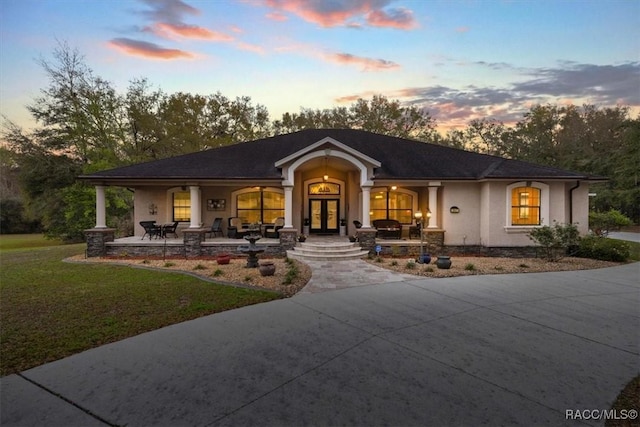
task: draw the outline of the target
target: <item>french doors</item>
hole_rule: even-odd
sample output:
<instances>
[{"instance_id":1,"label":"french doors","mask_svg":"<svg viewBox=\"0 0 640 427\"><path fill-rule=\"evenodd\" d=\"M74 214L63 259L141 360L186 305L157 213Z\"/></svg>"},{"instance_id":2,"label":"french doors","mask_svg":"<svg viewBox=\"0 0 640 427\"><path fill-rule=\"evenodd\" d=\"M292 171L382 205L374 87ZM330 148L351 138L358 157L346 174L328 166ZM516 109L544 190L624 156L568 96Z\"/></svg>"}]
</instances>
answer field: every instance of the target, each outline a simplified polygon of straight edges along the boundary
<instances>
[{"instance_id":1,"label":"french doors","mask_svg":"<svg viewBox=\"0 0 640 427\"><path fill-rule=\"evenodd\" d=\"M309 199L310 225L310 233L330 234L339 232L339 199Z\"/></svg>"}]
</instances>

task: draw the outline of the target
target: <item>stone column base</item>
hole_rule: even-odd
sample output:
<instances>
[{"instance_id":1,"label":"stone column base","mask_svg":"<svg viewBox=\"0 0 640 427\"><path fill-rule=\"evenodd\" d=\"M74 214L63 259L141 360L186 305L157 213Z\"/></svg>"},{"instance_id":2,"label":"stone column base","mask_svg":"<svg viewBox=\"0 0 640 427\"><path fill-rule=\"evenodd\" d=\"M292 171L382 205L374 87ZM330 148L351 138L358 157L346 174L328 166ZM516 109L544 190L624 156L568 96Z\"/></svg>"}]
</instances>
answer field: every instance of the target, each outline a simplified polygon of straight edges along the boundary
<instances>
[{"instance_id":1,"label":"stone column base","mask_svg":"<svg viewBox=\"0 0 640 427\"><path fill-rule=\"evenodd\" d=\"M184 238L183 238L185 249L185 258L194 258L200 256L202 253L202 243L205 239L207 229L186 229L182 230Z\"/></svg>"},{"instance_id":2,"label":"stone column base","mask_svg":"<svg viewBox=\"0 0 640 427\"><path fill-rule=\"evenodd\" d=\"M431 253L440 252L444 249L444 237L445 231L441 229L430 229L426 228L428 229L423 229L423 239L426 247L427 252L432 251Z\"/></svg>"},{"instance_id":3,"label":"stone column base","mask_svg":"<svg viewBox=\"0 0 640 427\"><path fill-rule=\"evenodd\" d=\"M92 228L84 231L87 243L86 257L100 257L106 255L106 242L113 242L115 237L115 229L111 228Z\"/></svg>"},{"instance_id":4,"label":"stone column base","mask_svg":"<svg viewBox=\"0 0 640 427\"><path fill-rule=\"evenodd\" d=\"M283 228L279 230L279 234L280 244L284 252L291 249L296 246L298 231L297 229L287 229Z\"/></svg>"},{"instance_id":5,"label":"stone column base","mask_svg":"<svg viewBox=\"0 0 640 427\"><path fill-rule=\"evenodd\" d=\"M357 233L358 240L362 249L367 250L371 254L375 254L376 240L376 236L377 230L373 228L360 228Z\"/></svg>"}]
</instances>

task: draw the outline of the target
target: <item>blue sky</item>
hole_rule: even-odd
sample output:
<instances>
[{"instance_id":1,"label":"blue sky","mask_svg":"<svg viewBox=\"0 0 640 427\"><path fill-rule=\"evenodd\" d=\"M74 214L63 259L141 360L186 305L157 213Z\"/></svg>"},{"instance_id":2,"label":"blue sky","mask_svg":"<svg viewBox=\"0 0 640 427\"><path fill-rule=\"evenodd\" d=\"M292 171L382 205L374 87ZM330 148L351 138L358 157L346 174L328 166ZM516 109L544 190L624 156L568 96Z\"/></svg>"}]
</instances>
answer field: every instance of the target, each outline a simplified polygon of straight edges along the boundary
<instances>
[{"instance_id":1,"label":"blue sky","mask_svg":"<svg viewBox=\"0 0 640 427\"><path fill-rule=\"evenodd\" d=\"M543 103L609 106L630 106L635 117L640 111L640 0L555 0L505 1L456 0L80 0L0 0L0 113L26 127L33 126L25 107L47 84L45 73L36 62L38 58L50 59L59 39L82 52L95 74L108 80L123 94L132 78L146 77L153 86L169 93L181 91L207 95L218 92L230 98L246 96L269 109L271 119L279 119L284 112L299 112L301 107L319 109L350 105L357 99L380 94L403 103L424 107L437 121L440 130L463 126L471 119L487 117L510 123L520 119L531 106Z\"/></svg>"}]
</instances>

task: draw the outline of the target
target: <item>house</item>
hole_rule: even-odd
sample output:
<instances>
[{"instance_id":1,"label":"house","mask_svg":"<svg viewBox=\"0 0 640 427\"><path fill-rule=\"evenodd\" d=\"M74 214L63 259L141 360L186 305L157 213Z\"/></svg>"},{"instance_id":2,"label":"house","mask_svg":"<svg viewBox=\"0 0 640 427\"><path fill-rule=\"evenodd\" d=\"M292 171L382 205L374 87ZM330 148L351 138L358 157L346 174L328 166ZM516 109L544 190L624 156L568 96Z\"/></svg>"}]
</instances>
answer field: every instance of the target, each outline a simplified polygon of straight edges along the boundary
<instances>
[{"instance_id":1,"label":"house","mask_svg":"<svg viewBox=\"0 0 640 427\"><path fill-rule=\"evenodd\" d=\"M532 228L556 222L577 224L581 233L587 233L589 184L603 179L584 174L422 142L349 129L311 129L85 175L80 177L96 186L96 227L87 233L91 254L103 254L105 246L114 239L105 222L104 187L121 186L134 190L136 237L145 233L139 221L154 220L159 223L178 221L185 243L196 254L201 253L204 229L219 217L225 218L222 228L227 235L228 218L239 217L246 223L271 223L278 217L284 218L284 226L280 231L280 244L285 248L293 246L298 233L321 234L359 233L361 245L371 251L376 243L376 231L372 226L375 219L392 219L403 225L401 239L408 240L416 229L416 213L421 212L426 218L423 234L431 244L446 248L474 248L481 251L499 250L528 247L532 244L527 234ZM356 230L353 221L359 221L363 227Z\"/></svg>"}]
</instances>

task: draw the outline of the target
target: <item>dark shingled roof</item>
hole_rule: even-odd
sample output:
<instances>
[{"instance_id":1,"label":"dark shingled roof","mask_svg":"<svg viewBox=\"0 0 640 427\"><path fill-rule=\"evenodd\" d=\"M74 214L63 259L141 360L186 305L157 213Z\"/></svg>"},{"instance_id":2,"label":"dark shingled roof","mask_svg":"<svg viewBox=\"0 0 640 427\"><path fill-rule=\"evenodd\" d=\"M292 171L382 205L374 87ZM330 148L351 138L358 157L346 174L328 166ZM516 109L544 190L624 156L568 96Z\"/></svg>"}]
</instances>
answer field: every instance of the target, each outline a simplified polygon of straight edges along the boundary
<instances>
[{"instance_id":1,"label":"dark shingled roof","mask_svg":"<svg viewBox=\"0 0 640 427\"><path fill-rule=\"evenodd\" d=\"M583 174L535 164L493 156L417 141L349 129L310 129L301 131L164 159L84 175L79 178L93 180L134 179L281 179L281 172L274 166L275 162L327 137L332 138L368 156L381 162L381 167L375 170L375 179L475 180L485 179L603 179Z\"/></svg>"}]
</instances>

